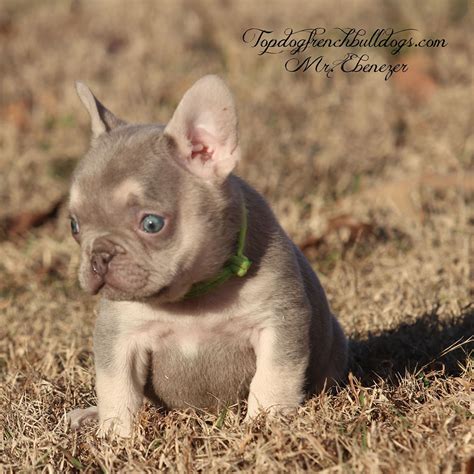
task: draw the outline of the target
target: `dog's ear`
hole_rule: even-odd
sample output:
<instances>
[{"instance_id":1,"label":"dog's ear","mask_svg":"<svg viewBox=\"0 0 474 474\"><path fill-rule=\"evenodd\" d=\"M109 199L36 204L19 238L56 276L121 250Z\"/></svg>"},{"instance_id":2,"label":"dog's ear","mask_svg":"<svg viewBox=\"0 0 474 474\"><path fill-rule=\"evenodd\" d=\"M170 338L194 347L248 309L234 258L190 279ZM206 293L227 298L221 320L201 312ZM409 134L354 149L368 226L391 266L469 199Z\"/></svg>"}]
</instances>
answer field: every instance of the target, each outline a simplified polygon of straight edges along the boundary
<instances>
[{"instance_id":1,"label":"dog's ear","mask_svg":"<svg viewBox=\"0 0 474 474\"><path fill-rule=\"evenodd\" d=\"M174 159L182 166L197 176L210 181L223 181L234 168L240 156L240 151L238 141L238 128L236 111L232 95L225 83L218 76L209 75L200 79L186 92L163 133L172 138L176 145L173 155Z\"/></svg>"},{"instance_id":2,"label":"dog's ear","mask_svg":"<svg viewBox=\"0 0 474 474\"><path fill-rule=\"evenodd\" d=\"M115 128L126 124L127 123L118 118L104 106L102 104L93 94L89 88L83 83L79 81L75 81L76 89L78 96L90 115L91 121L91 126L93 138L96 138L102 134L110 131Z\"/></svg>"}]
</instances>

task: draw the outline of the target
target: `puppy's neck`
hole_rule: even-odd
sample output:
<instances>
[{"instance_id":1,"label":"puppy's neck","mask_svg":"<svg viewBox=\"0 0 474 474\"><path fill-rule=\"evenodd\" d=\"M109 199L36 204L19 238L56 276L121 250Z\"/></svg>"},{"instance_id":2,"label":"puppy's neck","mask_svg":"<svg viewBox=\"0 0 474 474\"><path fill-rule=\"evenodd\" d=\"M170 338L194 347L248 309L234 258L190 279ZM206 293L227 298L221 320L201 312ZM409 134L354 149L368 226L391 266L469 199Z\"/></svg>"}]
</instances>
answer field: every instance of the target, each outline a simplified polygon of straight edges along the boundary
<instances>
[{"instance_id":1,"label":"puppy's neck","mask_svg":"<svg viewBox=\"0 0 474 474\"><path fill-rule=\"evenodd\" d=\"M241 223L237 241L236 250L232 256L228 259L222 269L213 277L193 284L189 291L183 297L184 300L192 299L206 294L218 288L230 279L235 277L242 278L246 275L251 265L250 259L245 255L244 251L246 243L247 230L248 226L248 212L244 197L241 200Z\"/></svg>"}]
</instances>

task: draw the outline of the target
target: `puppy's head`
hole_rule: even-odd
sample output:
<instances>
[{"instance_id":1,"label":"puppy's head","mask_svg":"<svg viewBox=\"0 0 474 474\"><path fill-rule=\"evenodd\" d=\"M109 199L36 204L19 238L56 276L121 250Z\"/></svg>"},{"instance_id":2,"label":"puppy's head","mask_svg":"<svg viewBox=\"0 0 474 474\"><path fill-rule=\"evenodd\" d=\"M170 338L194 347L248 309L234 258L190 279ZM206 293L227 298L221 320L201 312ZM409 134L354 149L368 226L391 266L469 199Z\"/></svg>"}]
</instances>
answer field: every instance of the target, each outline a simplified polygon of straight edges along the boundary
<instances>
[{"instance_id":1,"label":"puppy's head","mask_svg":"<svg viewBox=\"0 0 474 474\"><path fill-rule=\"evenodd\" d=\"M206 76L195 83L185 94L168 125L131 125L117 118L99 102L84 84L77 82L77 93L91 117L92 137L90 150L79 164L73 176L69 202L72 234L81 247L80 285L91 294L100 293L108 299L123 300L143 300L151 297L166 301L178 300L188 291L192 284L216 274L234 249L239 226L238 199L227 179L239 158L236 114L233 99L226 85L217 76Z\"/></svg>"}]
</instances>

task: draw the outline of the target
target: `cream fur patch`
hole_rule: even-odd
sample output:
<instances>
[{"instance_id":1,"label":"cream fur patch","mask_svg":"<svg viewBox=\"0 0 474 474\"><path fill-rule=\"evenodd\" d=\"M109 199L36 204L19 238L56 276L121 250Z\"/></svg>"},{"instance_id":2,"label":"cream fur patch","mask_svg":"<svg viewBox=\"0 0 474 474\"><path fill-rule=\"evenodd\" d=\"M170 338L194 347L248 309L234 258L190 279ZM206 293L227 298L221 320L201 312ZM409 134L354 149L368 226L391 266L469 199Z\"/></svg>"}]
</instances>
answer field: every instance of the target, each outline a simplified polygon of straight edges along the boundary
<instances>
[{"instance_id":1,"label":"cream fur patch","mask_svg":"<svg viewBox=\"0 0 474 474\"><path fill-rule=\"evenodd\" d=\"M133 195L139 197L143 195L143 189L139 182L136 180L130 178L125 180L112 190L112 197L114 201L122 205L126 204L130 196Z\"/></svg>"},{"instance_id":2,"label":"cream fur patch","mask_svg":"<svg viewBox=\"0 0 474 474\"><path fill-rule=\"evenodd\" d=\"M80 191L79 186L73 184L70 191L69 198L69 206L72 210L73 209L80 207L82 200L82 196Z\"/></svg>"}]
</instances>

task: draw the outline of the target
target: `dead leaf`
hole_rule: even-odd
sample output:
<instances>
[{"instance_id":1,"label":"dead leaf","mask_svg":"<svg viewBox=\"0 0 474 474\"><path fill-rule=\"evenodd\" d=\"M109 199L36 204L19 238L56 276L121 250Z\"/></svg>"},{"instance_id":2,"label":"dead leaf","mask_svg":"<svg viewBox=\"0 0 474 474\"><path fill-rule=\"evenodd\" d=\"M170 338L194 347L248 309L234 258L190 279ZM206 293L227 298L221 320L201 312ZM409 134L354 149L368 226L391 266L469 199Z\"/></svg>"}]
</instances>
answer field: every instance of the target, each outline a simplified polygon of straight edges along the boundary
<instances>
[{"instance_id":1,"label":"dead leaf","mask_svg":"<svg viewBox=\"0 0 474 474\"><path fill-rule=\"evenodd\" d=\"M443 190L455 188L464 193L469 193L474 192L474 173L465 172L463 173L455 173L443 175L432 173L398 180L382 182L370 188L360 191L357 195L358 200L368 200L375 206L380 205L385 206L389 206L402 216L408 221L416 223L422 221L424 217L421 207L416 205L414 201L414 197L419 194L421 188L426 187L438 190ZM354 196L350 196L339 200L336 204L336 208L344 208L354 200Z\"/></svg>"},{"instance_id":2,"label":"dead leaf","mask_svg":"<svg viewBox=\"0 0 474 474\"><path fill-rule=\"evenodd\" d=\"M464 470L465 474L472 474L474 471L474 456L473 456L469 458L469 459L465 464Z\"/></svg>"},{"instance_id":3,"label":"dead leaf","mask_svg":"<svg viewBox=\"0 0 474 474\"><path fill-rule=\"evenodd\" d=\"M326 243L330 235L346 228L349 232L348 238L344 241L344 248L350 247L360 239L376 233L375 232L376 226L371 223L361 221L347 214L343 214L332 218L328 220L327 228L323 235L316 237L309 237L298 246L304 251L312 247L317 248Z\"/></svg>"},{"instance_id":4,"label":"dead leaf","mask_svg":"<svg viewBox=\"0 0 474 474\"><path fill-rule=\"evenodd\" d=\"M5 37L9 36L14 32L13 23L11 19L12 18L5 17L4 18L0 18L0 36Z\"/></svg>"},{"instance_id":5,"label":"dead leaf","mask_svg":"<svg viewBox=\"0 0 474 474\"><path fill-rule=\"evenodd\" d=\"M399 63L406 63L408 66L408 71L394 75L394 84L397 89L405 94L416 102L425 102L431 98L438 88L437 82L433 76L432 71L432 60L426 56L421 55L412 55L400 59Z\"/></svg>"},{"instance_id":6,"label":"dead leaf","mask_svg":"<svg viewBox=\"0 0 474 474\"><path fill-rule=\"evenodd\" d=\"M24 235L26 233L33 228L39 227L56 218L61 206L65 201L66 197L64 195L56 201L46 210L33 212L31 211L26 211L19 214L3 218L0 222L0 228L1 234L5 235L8 238L12 238Z\"/></svg>"},{"instance_id":7,"label":"dead leaf","mask_svg":"<svg viewBox=\"0 0 474 474\"><path fill-rule=\"evenodd\" d=\"M17 128L21 130L25 130L29 128L31 116L31 112L33 104L31 98L23 98L16 101L10 103L5 106L1 114L5 119L7 121L13 124Z\"/></svg>"}]
</instances>

